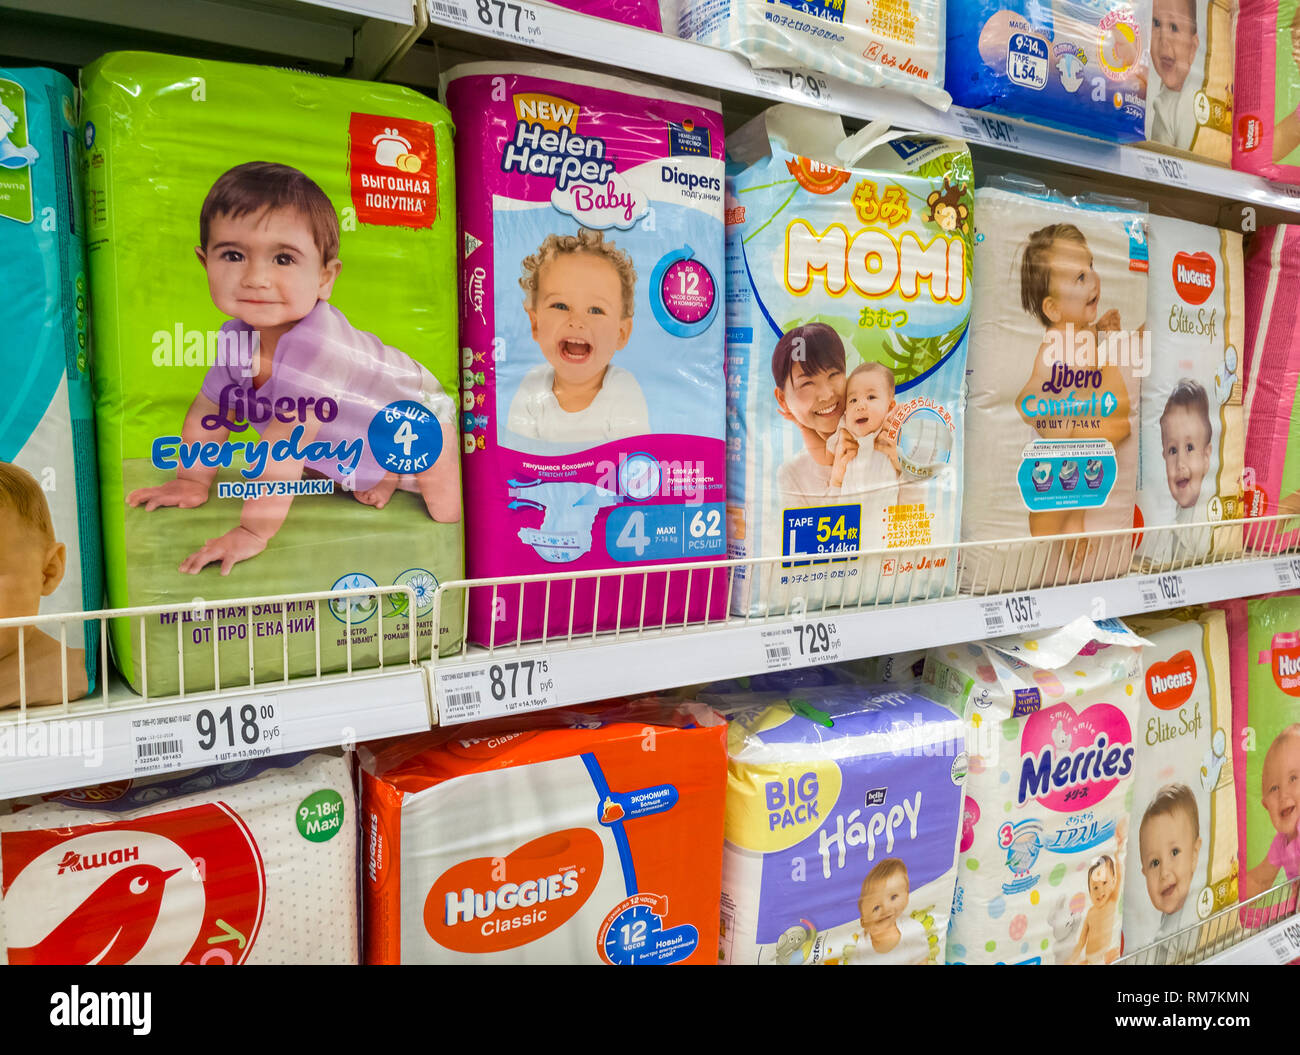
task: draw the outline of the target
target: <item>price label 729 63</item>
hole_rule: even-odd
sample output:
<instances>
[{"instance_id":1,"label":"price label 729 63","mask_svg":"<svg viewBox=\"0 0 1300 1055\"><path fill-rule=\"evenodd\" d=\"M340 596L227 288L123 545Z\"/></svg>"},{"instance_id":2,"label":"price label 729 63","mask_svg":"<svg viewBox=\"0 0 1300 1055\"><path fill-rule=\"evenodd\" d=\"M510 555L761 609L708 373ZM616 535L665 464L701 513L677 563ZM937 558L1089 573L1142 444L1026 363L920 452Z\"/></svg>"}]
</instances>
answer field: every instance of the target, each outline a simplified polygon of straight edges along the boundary
<instances>
[{"instance_id":1,"label":"price label 729 63","mask_svg":"<svg viewBox=\"0 0 1300 1055\"><path fill-rule=\"evenodd\" d=\"M549 656L541 656L495 661L464 669L443 670L436 673L438 686L439 720L440 724L452 724L478 719L557 707L560 702Z\"/></svg>"},{"instance_id":2,"label":"price label 729 63","mask_svg":"<svg viewBox=\"0 0 1300 1055\"><path fill-rule=\"evenodd\" d=\"M829 105L832 100L831 85L825 77L809 72L783 68L754 70L756 86L763 90L796 97L803 101L815 105Z\"/></svg>"},{"instance_id":3,"label":"price label 729 63","mask_svg":"<svg viewBox=\"0 0 1300 1055\"><path fill-rule=\"evenodd\" d=\"M764 669L769 671L836 662L842 658L843 644L836 622L828 619L802 619L791 624L762 629L760 637L763 652L762 661Z\"/></svg>"}]
</instances>

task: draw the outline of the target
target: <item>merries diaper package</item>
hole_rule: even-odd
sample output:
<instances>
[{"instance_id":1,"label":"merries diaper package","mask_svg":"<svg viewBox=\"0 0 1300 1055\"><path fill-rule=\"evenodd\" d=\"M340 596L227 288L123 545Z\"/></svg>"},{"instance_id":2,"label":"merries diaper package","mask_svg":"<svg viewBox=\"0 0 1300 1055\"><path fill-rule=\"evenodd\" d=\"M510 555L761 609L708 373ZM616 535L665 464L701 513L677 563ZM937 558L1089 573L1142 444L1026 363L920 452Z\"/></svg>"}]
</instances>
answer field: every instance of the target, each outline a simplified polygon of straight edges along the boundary
<instances>
[{"instance_id":1,"label":"merries diaper package","mask_svg":"<svg viewBox=\"0 0 1300 1055\"><path fill-rule=\"evenodd\" d=\"M1140 709L1135 734L1133 801L1130 817L1123 929L1125 952L1145 947L1199 921L1237 901L1237 819L1231 746L1232 714L1228 634L1223 611L1201 609L1126 620L1131 629L1146 639Z\"/></svg>"},{"instance_id":2,"label":"merries diaper package","mask_svg":"<svg viewBox=\"0 0 1300 1055\"><path fill-rule=\"evenodd\" d=\"M1136 759L1144 641L1115 620L1096 625L1082 617L1063 628L1034 636L1016 636L932 650L925 667L926 690L965 715L969 760L960 861L947 948L948 963L1103 964L1120 955L1132 792Z\"/></svg>"},{"instance_id":3,"label":"merries diaper package","mask_svg":"<svg viewBox=\"0 0 1300 1055\"><path fill-rule=\"evenodd\" d=\"M967 449L979 455L968 458L961 538L973 542L1131 529L1137 480L1139 387L1136 371L1146 360L1148 246L1146 213L1136 208L1057 197L1035 184L1030 193L993 185L976 191L977 240L968 381ZM968 551L963 567L963 581L1003 589L1121 575L1130 565L1131 536L1126 534L1035 545L1009 553L979 548Z\"/></svg>"},{"instance_id":4,"label":"merries diaper package","mask_svg":"<svg viewBox=\"0 0 1300 1055\"><path fill-rule=\"evenodd\" d=\"M939 0L835 0L812 3L788 0L679 0L676 32L680 37L741 53L756 69L796 66L869 87L886 87L917 96L932 105L946 108L950 100L944 88L945 7L952 8Z\"/></svg>"},{"instance_id":5,"label":"merries diaper package","mask_svg":"<svg viewBox=\"0 0 1300 1055\"><path fill-rule=\"evenodd\" d=\"M472 577L578 572L725 555L722 269L723 127L716 103L601 75L548 67L477 64L456 68L445 79L444 92L458 124L461 248L461 319L468 565ZM476 591L471 597L470 634L487 643L593 628L719 616L725 612L726 574L658 575Z\"/></svg>"},{"instance_id":6,"label":"merries diaper package","mask_svg":"<svg viewBox=\"0 0 1300 1055\"><path fill-rule=\"evenodd\" d=\"M729 964L943 964L944 945L953 893L965 763L962 723L952 712L914 693L885 686L808 686L788 693L750 693L707 698L729 719L726 828L719 960Z\"/></svg>"},{"instance_id":7,"label":"merries diaper package","mask_svg":"<svg viewBox=\"0 0 1300 1055\"><path fill-rule=\"evenodd\" d=\"M1245 339L1244 272L1241 235L1233 232L1154 215L1149 220L1150 271L1148 281L1149 356L1144 359L1140 393L1138 527L1175 526L1173 531L1146 531L1139 540L1136 557L1141 564L1181 563L1240 552L1243 532L1235 520L1244 514L1243 459L1245 439L1241 353ZM1224 521L1223 527L1188 529L1182 525Z\"/></svg>"},{"instance_id":8,"label":"merries diaper package","mask_svg":"<svg viewBox=\"0 0 1300 1055\"><path fill-rule=\"evenodd\" d=\"M417 619L423 655L431 649L433 592L438 582L462 574L453 247L455 215L450 123L443 107L409 90L281 70L135 53L103 56L83 73L90 265L95 294L96 402L110 602L115 606L197 602L182 618L150 616L143 639L125 619L114 624L115 654L127 681L156 693L176 691L176 643L185 647L185 688L211 687L218 645L222 683L280 674L285 649L290 675L343 666L350 626L353 666L406 655L409 621ZM222 605L222 598L409 585L415 597L356 594L347 601L270 606ZM453 647L461 621L451 614L441 646Z\"/></svg>"},{"instance_id":9,"label":"merries diaper package","mask_svg":"<svg viewBox=\"0 0 1300 1055\"><path fill-rule=\"evenodd\" d=\"M102 568L88 354L87 284L74 89L63 75L43 69L0 70L0 273L4 280L0 360L7 382L0 418L0 619L102 608ZM57 627L0 629L0 705L58 703L84 695L96 682L100 624L72 622L62 640Z\"/></svg>"},{"instance_id":10,"label":"merries diaper package","mask_svg":"<svg viewBox=\"0 0 1300 1055\"><path fill-rule=\"evenodd\" d=\"M1148 97L1147 38L1151 28L1152 0L966 0L948 5L946 86L956 103L972 108L987 109L1089 136L1122 142L1146 139Z\"/></svg>"},{"instance_id":11,"label":"merries diaper package","mask_svg":"<svg viewBox=\"0 0 1300 1055\"><path fill-rule=\"evenodd\" d=\"M366 963L659 965L716 963L726 766L725 723L701 704L643 700L620 706L510 718L375 743L362 749Z\"/></svg>"},{"instance_id":12,"label":"merries diaper package","mask_svg":"<svg viewBox=\"0 0 1300 1055\"><path fill-rule=\"evenodd\" d=\"M1152 0L1152 19L1149 37L1146 137L1151 144L1189 153L1202 159L1228 165L1232 158L1236 0Z\"/></svg>"},{"instance_id":13,"label":"merries diaper package","mask_svg":"<svg viewBox=\"0 0 1300 1055\"><path fill-rule=\"evenodd\" d=\"M1300 183L1300 46L1300 3L1295 0L1239 0L1235 78L1235 113L1232 167L1286 183Z\"/></svg>"},{"instance_id":14,"label":"merries diaper package","mask_svg":"<svg viewBox=\"0 0 1300 1055\"><path fill-rule=\"evenodd\" d=\"M949 545L956 540L962 495L964 383L972 282L971 158L962 142L907 137L873 124L846 141L839 117L783 104L771 109L731 136L727 194L728 552L734 558L783 557L791 560L736 570L732 606L739 613L936 596L954 583ZM850 561L838 555L859 550L898 550L895 554Z\"/></svg>"}]
</instances>

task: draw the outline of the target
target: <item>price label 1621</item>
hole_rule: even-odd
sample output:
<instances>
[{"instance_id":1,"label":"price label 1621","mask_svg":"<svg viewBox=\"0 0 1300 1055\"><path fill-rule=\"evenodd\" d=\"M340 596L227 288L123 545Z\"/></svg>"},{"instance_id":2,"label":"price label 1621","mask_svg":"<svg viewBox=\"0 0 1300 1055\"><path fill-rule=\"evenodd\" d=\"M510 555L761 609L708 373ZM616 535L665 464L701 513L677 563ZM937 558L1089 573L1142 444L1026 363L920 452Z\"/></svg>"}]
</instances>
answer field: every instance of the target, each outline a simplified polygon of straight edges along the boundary
<instances>
[{"instance_id":1,"label":"price label 1621","mask_svg":"<svg viewBox=\"0 0 1300 1055\"><path fill-rule=\"evenodd\" d=\"M498 661L469 668L439 671L437 675L440 724L452 724L482 718L539 710L559 706L559 698L551 660L547 655Z\"/></svg>"}]
</instances>

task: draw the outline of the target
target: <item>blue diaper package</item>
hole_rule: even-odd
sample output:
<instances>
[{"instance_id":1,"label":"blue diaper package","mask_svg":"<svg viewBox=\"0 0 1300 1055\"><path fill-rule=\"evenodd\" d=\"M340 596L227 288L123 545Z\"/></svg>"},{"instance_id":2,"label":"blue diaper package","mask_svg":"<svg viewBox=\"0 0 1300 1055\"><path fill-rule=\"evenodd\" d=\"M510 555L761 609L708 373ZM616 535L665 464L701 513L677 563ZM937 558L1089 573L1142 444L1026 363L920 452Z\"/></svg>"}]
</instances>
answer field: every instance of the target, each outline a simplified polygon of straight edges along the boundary
<instances>
[{"instance_id":1,"label":"blue diaper package","mask_svg":"<svg viewBox=\"0 0 1300 1055\"><path fill-rule=\"evenodd\" d=\"M945 85L958 105L989 110L1105 140L1128 142L1146 139L1147 52L1151 23L1151 0L968 0L948 7Z\"/></svg>"},{"instance_id":2,"label":"blue diaper package","mask_svg":"<svg viewBox=\"0 0 1300 1055\"><path fill-rule=\"evenodd\" d=\"M87 298L74 89L63 75L46 69L0 69L0 274L6 294L0 307L0 368L7 383L0 415L0 619L94 609L102 604L102 566L88 354ZM56 626L0 628L0 705L57 703L83 695L95 686L98 624L69 624L64 642ZM25 671L25 692L20 688L20 664Z\"/></svg>"}]
</instances>

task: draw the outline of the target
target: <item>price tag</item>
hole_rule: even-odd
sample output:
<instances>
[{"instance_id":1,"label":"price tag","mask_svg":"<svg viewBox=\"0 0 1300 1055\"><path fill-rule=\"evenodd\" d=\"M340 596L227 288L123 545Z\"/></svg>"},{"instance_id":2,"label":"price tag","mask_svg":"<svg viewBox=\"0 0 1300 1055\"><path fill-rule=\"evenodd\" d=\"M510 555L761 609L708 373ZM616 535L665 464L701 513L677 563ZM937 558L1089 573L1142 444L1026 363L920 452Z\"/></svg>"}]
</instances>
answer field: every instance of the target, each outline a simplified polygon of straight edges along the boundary
<instances>
[{"instance_id":1,"label":"price tag","mask_svg":"<svg viewBox=\"0 0 1300 1055\"><path fill-rule=\"evenodd\" d=\"M1289 590L1300 586L1300 558L1292 558L1287 560L1279 560L1274 563L1275 572L1278 588L1282 590Z\"/></svg>"},{"instance_id":2,"label":"price tag","mask_svg":"<svg viewBox=\"0 0 1300 1055\"><path fill-rule=\"evenodd\" d=\"M1287 964L1300 957L1300 918L1282 924L1268 932L1267 940L1278 964Z\"/></svg>"},{"instance_id":3,"label":"price tag","mask_svg":"<svg viewBox=\"0 0 1300 1055\"><path fill-rule=\"evenodd\" d=\"M818 105L827 106L833 101L829 81L823 76L809 72L782 68L754 70L756 86L761 90L795 98L802 102Z\"/></svg>"},{"instance_id":4,"label":"price tag","mask_svg":"<svg viewBox=\"0 0 1300 1055\"><path fill-rule=\"evenodd\" d=\"M965 138L997 147L1012 149L1019 147L1021 140L1021 133L1013 124L995 117L968 111L955 111L955 115Z\"/></svg>"},{"instance_id":5,"label":"price tag","mask_svg":"<svg viewBox=\"0 0 1300 1055\"><path fill-rule=\"evenodd\" d=\"M1180 159L1157 154L1138 153L1139 164L1146 179L1161 183L1185 186L1189 185L1189 174L1185 163Z\"/></svg>"},{"instance_id":6,"label":"price tag","mask_svg":"<svg viewBox=\"0 0 1300 1055\"><path fill-rule=\"evenodd\" d=\"M765 670L771 671L836 662L842 658L843 644L836 623L826 619L813 619L773 628L761 630L760 639L763 654L761 658Z\"/></svg>"},{"instance_id":7,"label":"price tag","mask_svg":"<svg viewBox=\"0 0 1300 1055\"><path fill-rule=\"evenodd\" d=\"M428 0L429 15L432 21L457 28L488 34L502 40L536 46L544 46L544 31L536 8L513 0Z\"/></svg>"},{"instance_id":8,"label":"price tag","mask_svg":"<svg viewBox=\"0 0 1300 1055\"><path fill-rule=\"evenodd\" d=\"M151 714L130 720L133 747L133 771L136 776L179 769L223 764L283 753L288 749L282 727L280 700L275 696L260 696L242 703L237 700L212 702L195 710L191 706Z\"/></svg>"},{"instance_id":9,"label":"price tag","mask_svg":"<svg viewBox=\"0 0 1300 1055\"><path fill-rule=\"evenodd\" d=\"M1017 594L991 601L981 601L986 633L993 635L1024 632L1038 628L1041 623L1041 610L1037 599L1031 594Z\"/></svg>"},{"instance_id":10,"label":"price tag","mask_svg":"<svg viewBox=\"0 0 1300 1055\"><path fill-rule=\"evenodd\" d=\"M449 725L479 719L558 707L560 703L555 679L547 655L530 658L498 661L466 669L445 670L437 673L439 724Z\"/></svg>"},{"instance_id":11,"label":"price tag","mask_svg":"<svg viewBox=\"0 0 1300 1055\"><path fill-rule=\"evenodd\" d=\"M1187 603L1186 585L1183 576L1177 573L1167 573L1161 575L1142 578L1138 583L1143 611L1174 608Z\"/></svg>"}]
</instances>

